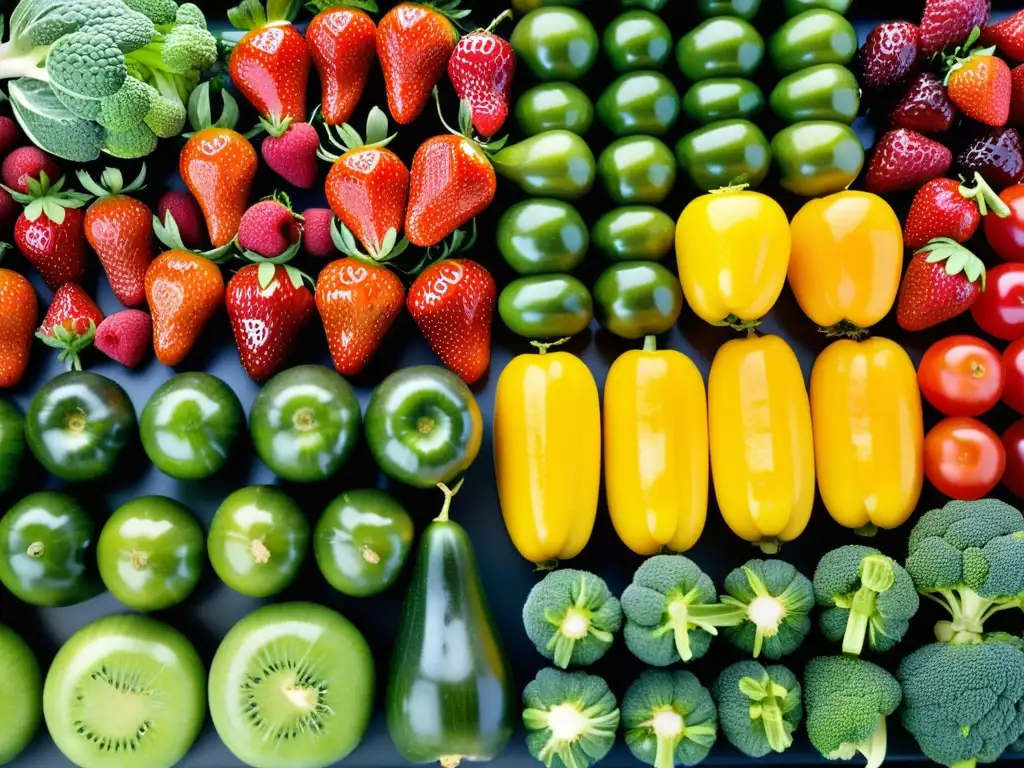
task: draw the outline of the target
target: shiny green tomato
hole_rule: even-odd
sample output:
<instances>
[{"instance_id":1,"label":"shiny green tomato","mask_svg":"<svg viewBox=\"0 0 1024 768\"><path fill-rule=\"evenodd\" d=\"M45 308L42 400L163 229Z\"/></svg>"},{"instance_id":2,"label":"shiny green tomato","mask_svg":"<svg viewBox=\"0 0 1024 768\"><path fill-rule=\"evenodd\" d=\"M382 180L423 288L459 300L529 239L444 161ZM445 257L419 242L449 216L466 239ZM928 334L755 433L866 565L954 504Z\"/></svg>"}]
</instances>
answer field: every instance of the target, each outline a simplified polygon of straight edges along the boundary
<instances>
[{"instance_id":1,"label":"shiny green tomato","mask_svg":"<svg viewBox=\"0 0 1024 768\"><path fill-rule=\"evenodd\" d=\"M616 136L640 134L664 136L674 125L680 114L680 97L677 89L667 77L656 71L626 73L609 85L597 102L597 113L603 124Z\"/></svg>"},{"instance_id":2,"label":"shiny green tomato","mask_svg":"<svg viewBox=\"0 0 1024 768\"><path fill-rule=\"evenodd\" d=\"M691 86L683 97L682 106L683 110L691 120L704 125L722 120L735 119L748 119L754 117L763 110L765 102L763 94L758 86L750 81L740 78L713 78L695 83Z\"/></svg>"},{"instance_id":3,"label":"shiny green tomato","mask_svg":"<svg viewBox=\"0 0 1024 768\"><path fill-rule=\"evenodd\" d=\"M754 27L742 19L729 17L716 17L703 22L680 39L676 48L677 61L684 76L693 82L713 77L749 77L755 72L763 61L765 49L763 38Z\"/></svg>"},{"instance_id":4,"label":"shiny green tomato","mask_svg":"<svg viewBox=\"0 0 1024 768\"><path fill-rule=\"evenodd\" d=\"M772 91L769 98L771 108L780 119L790 124L807 120L828 120L850 124L856 119L860 104L860 89L857 79L849 69L837 64L822 64L798 71L783 78Z\"/></svg>"},{"instance_id":5,"label":"shiny green tomato","mask_svg":"<svg viewBox=\"0 0 1024 768\"><path fill-rule=\"evenodd\" d=\"M0 766L11 762L30 744L42 721L43 680L39 664L29 644L18 633L0 623L0 689L6 694L0 698Z\"/></svg>"},{"instance_id":6,"label":"shiny green tomato","mask_svg":"<svg viewBox=\"0 0 1024 768\"><path fill-rule=\"evenodd\" d=\"M566 82L541 83L521 94L516 102L515 115L521 129L528 138L552 130L564 130L580 135L585 135L593 123L594 107L588 96L575 85Z\"/></svg>"},{"instance_id":7,"label":"shiny green tomato","mask_svg":"<svg viewBox=\"0 0 1024 768\"><path fill-rule=\"evenodd\" d=\"M770 145L760 128L746 120L729 120L710 124L685 136L677 143L675 151L681 168L689 177L693 185L702 191L708 191L736 184L743 183L755 188L763 182L769 171L772 157Z\"/></svg>"},{"instance_id":8,"label":"shiny green tomato","mask_svg":"<svg viewBox=\"0 0 1024 768\"><path fill-rule=\"evenodd\" d=\"M857 177L864 163L864 150L860 138L853 129L842 123L822 121L806 121L784 128L771 140L772 155L779 172L779 183L786 190L805 197L820 197L846 189Z\"/></svg>"},{"instance_id":9,"label":"shiny green tomato","mask_svg":"<svg viewBox=\"0 0 1024 768\"><path fill-rule=\"evenodd\" d=\"M738 17L748 21L756 17L761 5L761 0L697 0L697 10L704 17L729 16Z\"/></svg>"},{"instance_id":10,"label":"shiny green tomato","mask_svg":"<svg viewBox=\"0 0 1024 768\"><path fill-rule=\"evenodd\" d=\"M606 191L613 200L620 204L639 203L659 204L665 199L674 186L676 175L676 161L670 149L659 139L648 136L634 136L620 139L614 142L603 151L598 162L598 173Z\"/></svg>"},{"instance_id":11,"label":"shiny green tomato","mask_svg":"<svg viewBox=\"0 0 1024 768\"><path fill-rule=\"evenodd\" d=\"M777 29L769 41L770 55L777 70L785 75L811 66L828 63L847 64L852 60L858 45L857 35L851 23L842 16L830 10L817 9L807 11L790 19Z\"/></svg>"},{"instance_id":12,"label":"shiny green tomato","mask_svg":"<svg viewBox=\"0 0 1024 768\"><path fill-rule=\"evenodd\" d=\"M520 13L527 13L541 7L554 5L563 6L575 6L583 4L584 0L512 0L511 4L513 9Z\"/></svg>"},{"instance_id":13,"label":"shiny green tomato","mask_svg":"<svg viewBox=\"0 0 1024 768\"><path fill-rule=\"evenodd\" d=\"M539 8L528 13L516 25L509 40L519 59L539 80L576 80L586 75L596 60L599 47L598 35L591 21L580 11L566 7L553 6Z\"/></svg>"},{"instance_id":14,"label":"shiny green tomato","mask_svg":"<svg viewBox=\"0 0 1024 768\"><path fill-rule=\"evenodd\" d=\"M675 242L675 223L669 215L654 206L635 205L616 208L602 215L595 224L591 233L591 240L595 248L609 258L617 261L646 260L656 261L669 253Z\"/></svg>"},{"instance_id":15,"label":"shiny green tomato","mask_svg":"<svg viewBox=\"0 0 1024 768\"><path fill-rule=\"evenodd\" d=\"M18 482L26 447L25 430L25 419L20 409L14 404L4 400L0 400L0 496L8 492Z\"/></svg>"},{"instance_id":16,"label":"shiny green tomato","mask_svg":"<svg viewBox=\"0 0 1024 768\"><path fill-rule=\"evenodd\" d=\"M504 323L514 334L533 340L568 337L582 332L589 324L593 316L593 302L590 292L582 282L569 275L539 275L520 278L508 284L499 294L498 311Z\"/></svg>"},{"instance_id":17,"label":"shiny green tomato","mask_svg":"<svg viewBox=\"0 0 1024 768\"><path fill-rule=\"evenodd\" d=\"M517 183L523 191L532 196L544 196L570 200L577 199L589 192L593 185L596 169L595 159L589 145L579 136L566 130L550 130L506 147L491 157L496 173Z\"/></svg>"},{"instance_id":18,"label":"shiny green tomato","mask_svg":"<svg viewBox=\"0 0 1024 768\"><path fill-rule=\"evenodd\" d=\"M784 0L784 8L786 15L791 17L796 16L808 10L817 9L826 9L841 14L846 14L852 4L852 0Z\"/></svg>"},{"instance_id":19,"label":"shiny green tomato","mask_svg":"<svg viewBox=\"0 0 1024 768\"><path fill-rule=\"evenodd\" d=\"M674 326L682 309L683 297L679 279L663 266L655 262L641 261L613 263L600 276L595 284L594 295L597 319L601 326L618 336L628 339L635 339L666 332Z\"/></svg>"},{"instance_id":20,"label":"shiny green tomato","mask_svg":"<svg viewBox=\"0 0 1024 768\"><path fill-rule=\"evenodd\" d=\"M664 7L668 0L620 0L621 5L625 8L641 8L655 13L659 11Z\"/></svg>"},{"instance_id":21,"label":"shiny green tomato","mask_svg":"<svg viewBox=\"0 0 1024 768\"><path fill-rule=\"evenodd\" d=\"M602 44L606 57L617 72L650 69L660 69L672 54L672 36L668 25L657 15L645 10L635 10L623 13L614 19L605 29Z\"/></svg>"},{"instance_id":22,"label":"shiny green tomato","mask_svg":"<svg viewBox=\"0 0 1024 768\"><path fill-rule=\"evenodd\" d=\"M497 227L497 245L499 251L513 270L522 275L572 271L582 261L589 247L589 233L582 217L572 205L555 199L533 198L514 204L499 219Z\"/></svg>"}]
</instances>

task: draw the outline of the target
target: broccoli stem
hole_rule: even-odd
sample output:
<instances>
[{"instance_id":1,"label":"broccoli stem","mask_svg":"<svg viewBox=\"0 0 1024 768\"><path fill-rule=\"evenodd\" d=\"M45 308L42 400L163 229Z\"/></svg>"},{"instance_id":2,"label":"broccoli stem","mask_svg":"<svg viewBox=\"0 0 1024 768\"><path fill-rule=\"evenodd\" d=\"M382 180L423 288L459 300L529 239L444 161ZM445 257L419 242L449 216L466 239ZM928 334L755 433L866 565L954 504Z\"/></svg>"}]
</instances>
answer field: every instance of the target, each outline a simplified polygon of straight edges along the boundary
<instances>
[{"instance_id":1,"label":"broccoli stem","mask_svg":"<svg viewBox=\"0 0 1024 768\"><path fill-rule=\"evenodd\" d=\"M693 629L702 629L712 635L718 635L717 626L736 626L746 619L746 610L744 606L725 603L704 603L690 604L701 597L701 592L695 589L685 594L677 594L669 597L668 611L668 621L654 632L654 637L659 637L670 631L673 632L677 651L684 662L693 659L690 645L689 632Z\"/></svg>"},{"instance_id":2,"label":"broccoli stem","mask_svg":"<svg viewBox=\"0 0 1024 768\"><path fill-rule=\"evenodd\" d=\"M147 45L126 55L126 60L140 64L155 72L159 71L171 73L160 52L163 46L163 42L155 42Z\"/></svg>"},{"instance_id":3,"label":"broccoli stem","mask_svg":"<svg viewBox=\"0 0 1024 768\"><path fill-rule=\"evenodd\" d=\"M827 755L827 759L839 759L848 760L854 757L858 752L866 758L866 764L864 768L880 768L883 764L885 759L887 746L887 730L886 719L884 715L879 715L877 719L877 726L869 738L862 742L842 744L839 749Z\"/></svg>"},{"instance_id":4,"label":"broccoli stem","mask_svg":"<svg viewBox=\"0 0 1024 768\"><path fill-rule=\"evenodd\" d=\"M682 716L671 707L664 707L654 711L652 719L642 725L651 728L657 740L655 768L675 768L674 752L683 736L685 724Z\"/></svg>"},{"instance_id":5,"label":"broccoli stem","mask_svg":"<svg viewBox=\"0 0 1024 768\"><path fill-rule=\"evenodd\" d=\"M955 763L950 766L950 768L976 768L977 761L973 759L961 761Z\"/></svg>"},{"instance_id":6,"label":"broccoli stem","mask_svg":"<svg viewBox=\"0 0 1024 768\"><path fill-rule=\"evenodd\" d=\"M1000 600L991 600L980 596L973 590L965 587L955 591L944 589L938 590L934 593L922 593L948 610L952 617L952 621L942 621L935 623L935 635L940 641L958 644L981 643L984 624L996 612L1022 607L1020 599Z\"/></svg>"},{"instance_id":7,"label":"broccoli stem","mask_svg":"<svg viewBox=\"0 0 1024 768\"><path fill-rule=\"evenodd\" d=\"M600 739L613 739L618 725L619 714L618 710L595 717L600 710L597 706L581 711L577 703L563 702L546 711L531 709L524 710L524 721L531 730L550 729L551 736L539 752L537 757L546 765L551 765L556 755L567 768L584 768L575 755L572 746L585 736L590 736Z\"/></svg>"},{"instance_id":8,"label":"broccoli stem","mask_svg":"<svg viewBox=\"0 0 1024 768\"><path fill-rule=\"evenodd\" d=\"M889 590L893 585L895 578L890 559L882 555L870 555L862 560L859 566L861 586L849 600L849 614L842 644L843 652L859 656L863 650L864 642L870 622L876 611L877 596Z\"/></svg>"},{"instance_id":9,"label":"broccoli stem","mask_svg":"<svg viewBox=\"0 0 1024 768\"><path fill-rule=\"evenodd\" d=\"M781 623L786 614L785 608L778 599L767 595L755 597L748 607L747 612L747 617L755 626L756 630L752 657L757 658L762 650L763 642L766 637L772 637L777 634Z\"/></svg>"},{"instance_id":10,"label":"broccoli stem","mask_svg":"<svg viewBox=\"0 0 1024 768\"><path fill-rule=\"evenodd\" d=\"M786 697L788 692L784 687L775 683L766 675L760 682L750 677L742 678L739 683L740 691L753 702L749 710L750 720L761 720L766 739L774 752L782 753L792 745L791 730L784 720L780 701Z\"/></svg>"},{"instance_id":11,"label":"broccoli stem","mask_svg":"<svg viewBox=\"0 0 1024 768\"><path fill-rule=\"evenodd\" d=\"M39 46L24 54L13 56L11 43L0 44L0 79L12 79L22 77L27 77L44 82L50 82L49 74L45 66L46 57L50 46Z\"/></svg>"}]
</instances>

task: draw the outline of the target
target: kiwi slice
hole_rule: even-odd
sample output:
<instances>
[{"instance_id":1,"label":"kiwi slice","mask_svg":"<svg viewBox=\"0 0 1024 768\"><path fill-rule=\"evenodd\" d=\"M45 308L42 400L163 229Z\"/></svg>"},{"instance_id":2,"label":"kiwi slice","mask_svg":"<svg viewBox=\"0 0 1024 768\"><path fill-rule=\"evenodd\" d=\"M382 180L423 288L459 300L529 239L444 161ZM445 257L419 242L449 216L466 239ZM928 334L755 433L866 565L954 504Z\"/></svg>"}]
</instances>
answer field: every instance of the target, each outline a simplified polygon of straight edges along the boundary
<instances>
[{"instance_id":1,"label":"kiwi slice","mask_svg":"<svg viewBox=\"0 0 1024 768\"><path fill-rule=\"evenodd\" d=\"M98 619L72 636L57 654L46 678L43 694L43 712L50 735L65 757L82 768L170 768L184 757L200 733L205 715L205 678L203 664L191 643L180 632L157 620L137 615L116 615Z\"/></svg>"},{"instance_id":2,"label":"kiwi slice","mask_svg":"<svg viewBox=\"0 0 1024 768\"><path fill-rule=\"evenodd\" d=\"M225 745L240 760L254 768L322 768L340 761L357 746L366 731L372 710L374 691L374 668L370 648L358 629L334 610L312 603L284 603L264 606L243 619L229 631L217 651L210 670L210 708L214 726Z\"/></svg>"}]
</instances>

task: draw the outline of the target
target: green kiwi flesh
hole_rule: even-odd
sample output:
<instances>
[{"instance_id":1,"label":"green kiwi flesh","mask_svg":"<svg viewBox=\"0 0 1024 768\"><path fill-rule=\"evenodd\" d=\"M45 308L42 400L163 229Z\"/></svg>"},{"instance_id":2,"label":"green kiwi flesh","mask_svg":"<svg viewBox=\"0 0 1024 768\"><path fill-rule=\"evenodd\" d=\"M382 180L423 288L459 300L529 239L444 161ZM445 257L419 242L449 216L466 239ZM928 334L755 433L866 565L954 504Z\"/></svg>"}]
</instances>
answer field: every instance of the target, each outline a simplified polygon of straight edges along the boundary
<instances>
[{"instance_id":1,"label":"green kiwi flesh","mask_svg":"<svg viewBox=\"0 0 1024 768\"><path fill-rule=\"evenodd\" d=\"M28 644L17 633L0 623L0 766L10 762L27 747L37 730L42 718L42 677L38 663Z\"/></svg>"}]
</instances>

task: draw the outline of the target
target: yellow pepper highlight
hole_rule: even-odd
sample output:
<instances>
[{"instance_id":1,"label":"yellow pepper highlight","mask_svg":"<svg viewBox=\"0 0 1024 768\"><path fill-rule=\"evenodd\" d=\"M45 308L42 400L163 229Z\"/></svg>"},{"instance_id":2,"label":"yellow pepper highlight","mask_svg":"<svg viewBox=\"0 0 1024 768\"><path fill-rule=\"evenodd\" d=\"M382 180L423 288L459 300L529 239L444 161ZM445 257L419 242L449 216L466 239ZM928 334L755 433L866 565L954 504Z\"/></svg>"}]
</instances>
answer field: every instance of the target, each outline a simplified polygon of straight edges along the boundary
<instances>
[{"instance_id":1,"label":"yellow pepper highlight","mask_svg":"<svg viewBox=\"0 0 1024 768\"><path fill-rule=\"evenodd\" d=\"M653 555L665 549L680 553L689 549L698 541L705 525L709 487L709 457L706 394L702 376L692 361L682 353L671 350L655 350L654 336L646 339L644 349L625 352L611 366L604 386L605 475L607 502L614 527L621 540L638 555Z\"/></svg>"},{"instance_id":2,"label":"yellow pepper highlight","mask_svg":"<svg viewBox=\"0 0 1024 768\"><path fill-rule=\"evenodd\" d=\"M769 335L729 341L719 349L712 363L708 387L711 468L717 500L726 523L739 537L759 545L765 553L776 553L780 543L793 540L801 534L809 521L815 493L814 453L809 400L797 357L783 339Z\"/></svg>"},{"instance_id":3,"label":"yellow pepper highlight","mask_svg":"<svg viewBox=\"0 0 1024 768\"><path fill-rule=\"evenodd\" d=\"M923 439L922 406L914 365L900 345L884 338L873 338L863 342L837 340L823 351L813 366L810 395L819 490L828 512L840 524L869 535L879 528L892 529L907 521L918 501L923 483Z\"/></svg>"},{"instance_id":4,"label":"yellow pepper highlight","mask_svg":"<svg viewBox=\"0 0 1024 768\"><path fill-rule=\"evenodd\" d=\"M493 425L493 445L499 500L508 532L518 551L528 560L537 564L568 559L578 555L591 537L599 498L601 459L601 421L598 388L588 368L577 356L563 352L547 352L545 345L538 345L541 354L520 354L509 363L499 377L495 397Z\"/></svg>"}]
</instances>

